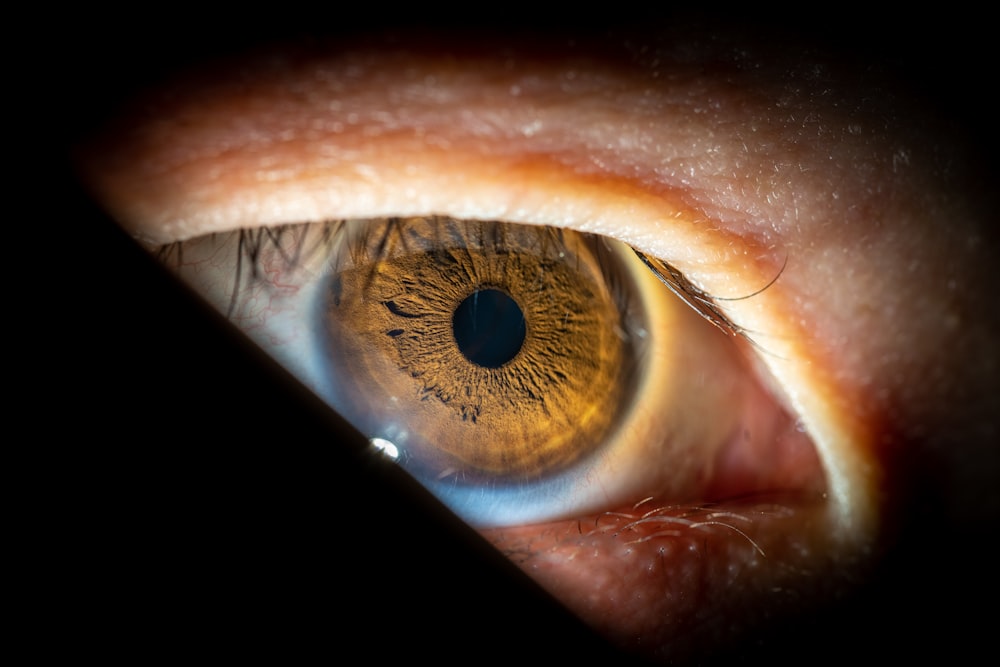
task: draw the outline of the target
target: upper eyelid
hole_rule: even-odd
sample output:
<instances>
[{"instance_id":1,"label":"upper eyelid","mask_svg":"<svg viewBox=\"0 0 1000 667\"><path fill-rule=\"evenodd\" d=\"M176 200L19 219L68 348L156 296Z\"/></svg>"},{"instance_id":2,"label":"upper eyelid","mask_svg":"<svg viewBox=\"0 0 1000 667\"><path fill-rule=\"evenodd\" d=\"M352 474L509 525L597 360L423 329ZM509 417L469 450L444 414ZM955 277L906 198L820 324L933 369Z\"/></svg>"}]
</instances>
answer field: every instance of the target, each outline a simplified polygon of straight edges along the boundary
<instances>
[{"instance_id":1,"label":"upper eyelid","mask_svg":"<svg viewBox=\"0 0 1000 667\"><path fill-rule=\"evenodd\" d=\"M757 199L785 202L758 189L738 192L739 206L721 202L740 181L739 170L767 170L742 140L720 152L717 146L734 143L731 127L725 139L718 135L722 102L747 104L745 96L722 91L691 77L658 90L647 76L574 59L544 63L538 76L528 76L532 66L485 59L470 72L446 60L423 62L390 54L301 64L293 60L261 65L262 76L226 73L193 83L183 82L154 97L153 111L120 125L90 158L84 169L118 219L138 237L153 245L231 229L342 218L434 214L565 226L618 238L649 256L668 260L702 293L734 298L754 292L779 274L789 255L778 238L780 211L768 213ZM389 113L400 99L418 108L418 113ZM357 91L374 83L384 84L371 99ZM526 133L521 122L535 116L545 121ZM310 135L317 118L325 119L325 134ZM571 109L574 122L554 123L553 119ZM439 96L407 93L422 87L437 89ZM447 146L427 139L428 132L447 139ZM611 162L607 155L621 152L624 161ZM380 56L399 67L377 66ZM615 141L600 147L601 136ZM511 87L525 88L512 98Z\"/></svg>"},{"instance_id":2,"label":"upper eyelid","mask_svg":"<svg viewBox=\"0 0 1000 667\"><path fill-rule=\"evenodd\" d=\"M452 62L398 62L385 55L389 63L357 65L351 60L261 67L263 77L244 75L235 83L224 76L169 87L146 104L154 111L122 123L87 159L85 171L96 174L136 170L130 177L156 190L188 177L192 171L233 168L231 158L254 162L255 178L302 177L283 157L294 149L296 163L364 162L366 143L409 132L424 150L451 150L457 141L492 153L494 158L521 161L524 154L593 178L623 177L660 197L683 191L686 207L700 210L717 225L732 227L735 219L746 233L767 202L734 205L725 198L741 175L774 170L773 157L755 146L755 142L788 142L787 130L770 125L763 140L754 128L739 128L758 117L741 108L735 124L728 108L759 104L748 97L748 88L716 87L703 78L670 82L669 86L656 86L647 73L611 70L588 62L545 63L539 75L530 63L511 72L503 62L475 62L481 70L456 74ZM141 223L146 210L123 219L124 224ZM773 225L781 222L774 210L767 219ZM373 96L363 87L373 86L382 92ZM755 197L754 191L743 191L740 198ZM164 216L157 224L170 224Z\"/></svg>"},{"instance_id":3,"label":"upper eyelid","mask_svg":"<svg viewBox=\"0 0 1000 667\"><path fill-rule=\"evenodd\" d=\"M782 162L761 146L791 142L787 128L753 130L765 102L738 88L717 85L688 73L658 89L649 71L623 70L580 59L546 61L537 76L529 76L530 66L496 60L477 61L471 72L450 62L370 54L318 62L278 61L179 84L154 97L153 111L122 123L84 159L84 172L123 225L152 245L248 226L322 221L330 218L433 214L568 226L617 238L650 256L669 260L703 292L733 299L755 291L778 275L789 254L781 237L791 216L796 229L810 225L809 184L829 177L836 165L809 166L809 155ZM372 99L357 92L373 81L384 85ZM420 108L411 116L397 109L401 101ZM574 122L551 122L570 107ZM523 121L534 116L546 122L525 129ZM378 57L388 58L397 68L378 68ZM318 135L310 134L318 118L327 123ZM514 97L510 86L530 82ZM439 93L413 96L423 87ZM470 173L488 172L472 184ZM428 132L447 142L428 141ZM435 198L433 189L448 190Z\"/></svg>"},{"instance_id":4,"label":"upper eyelid","mask_svg":"<svg viewBox=\"0 0 1000 667\"><path fill-rule=\"evenodd\" d=\"M662 90L645 74L627 73L612 86L620 71L593 62L547 63L544 76L531 78L527 66L511 74L503 62L477 62L475 72L456 74L454 64L412 61L380 81L389 89L381 98L345 101L344 95L356 94L372 71L352 64L302 63L291 60L263 67L264 77L223 71L155 93L144 115L129 117L83 156L83 172L112 214L138 238L152 245L260 224L315 222L331 218L434 214L568 226L617 238L651 256L668 260L705 293L734 298L751 293L774 278L796 245L809 243L808 232L832 218L848 222L848 196L829 202L829 183L849 183L865 170L870 177L887 158L864 144L870 137L851 136L844 116L816 114L793 96L784 100L782 123L765 113L774 100L733 80L711 83L684 70ZM415 98L427 106L421 114L393 113L393 102L412 100L419 87L444 87L440 100L426 93ZM836 160L800 135L818 130L839 135ZM410 163L392 173L372 147L403 141L389 149ZM483 196L489 185L467 183L470 173L489 167L493 199ZM514 104L522 116L495 107L511 103L511 86L526 82ZM560 109L574 108L573 122L552 123ZM371 186L380 177L395 190L389 197ZM476 91L450 99L447 92L476 83ZM342 127L325 138L314 134L317 122L330 130ZM571 101L593 104L580 116ZM541 112L547 121L537 128L531 114ZM350 80L343 96L337 88L338 79ZM451 191L435 198L431 190L445 186ZM782 280L786 287L795 283L794 270ZM371 115L362 113L366 100L374 105ZM434 79L432 72L443 67L447 75ZM480 84L493 86L492 98ZM515 193L512 177L523 186ZM750 321L741 328L760 329Z\"/></svg>"},{"instance_id":5,"label":"upper eyelid","mask_svg":"<svg viewBox=\"0 0 1000 667\"><path fill-rule=\"evenodd\" d=\"M423 51L434 40L393 40L373 46L304 48L288 45L203 69L164 85L133 108L133 112L83 159L85 175L101 188L100 172L132 171L133 184L161 190L204 163L205 170L230 168L225 158L248 150L264 160L255 166L265 178L281 179L280 152L296 142L310 145L309 161L329 160L323 128L337 127L344 160L365 156L351 142L367 143L393 133L417 131L429 150L435 134L445 145L462 132L502 150L519 151L596 179L624 175L646 193L676 198L685 215L703 217L703 227L719 227L764 246L796 226L815 224L807 209L809 197L827 195L831 185L866 170L868 180L897 155L886 154L886 128L901 124L881 107L872 111L868 87L809 52L792 71L766 49L740 48L714 31L712 40L690 41L680 32L652 50L632 49L627 39L593 57L586 48L561 44L552 49L513 48L444 40L457 50ZM173 237L150 239L161 242L191 237L191 211L163 214L160 206L117 216L141 236L143 219L161 213L155 223ZM537 128L535 121L566 106L573 107L573 121ZM268 221L278 223L317 221L321 217L300 215ZM568 128L569 141L552 140L553 125ZM231 228L247 226L247 219L225 223ZM374 86L382 95L373 97L364 88ZM352 140L351 127L362 129ZM410 113L423 103L424 113Z\"/></svg>"},{"instance_id":6,"label":"upper eyelid","mask_svg":"<svg viewBox=\"0 0 1000 667\"><path fill-rule=\"evenodd\" d=\"M649 107L684 106L674 117L693 106L686 88L660 95L644 112L633 102L648 97L651 88L634 88L634 81L594 101L593 84L583 85L583 91L556 90L561 101L551 102L551 91L576 69L565 65L533 83L542 106L517 100L526 116L510 116L507 100L509 81L495 81L495 72L483 78L431 84L496 89L487 102L473 96L444 106L434 99L417 115L386 120L386 99L373 103L378 109L367 115L351 109L327 82L334 74L320 67L250 84L170 89L165 106L153 104L153 114L124 122L84 157L84 173L121 223L140 238L156 244L257 224L312 222L333 217L436 213L570 226L595 225L584 230L617 237L660 257L685 257L662 246L661 222L686 222L701 235L715 235L717 245L753 245L755 254L764 255L774 243L774 236L757 241L755 223L769 223L774 229L781 214L761 216L762 204L736 206L704 197L733 190L730 170L766 170L766 166L747 167L742 143L739 165L720 165L719 138L707 146L698 137L715 135L717 122L679 123L649 115ZM397 199L384 205L386 210L345 210L351 197L330 186L318 202L294 187L326 168L327 184L340 180L342 190L362 191L380 167L370 145L405 140L412 171L428 171L427 165L413 161L413 153L440 151L449 162L461 161L455 187L464 188L468 172L492 162L494 180L532 180L531 189L545 190L550 173L564 190L611 191L618 199L600 223L580 212L521 213L495 201L492 210L420 210L421 204ZM401 188L426 192L427 186L407 172L374 178L397 179ZM562 131L554 120L569 107L573 109L572 131ZM323 70L318 99L300 90ZM654 200L660 209L637 217L632 210ZM470 100L477 106L471 114L489 117L484 126L461 105ZM316 118L325 118L328 133L313 134ZM298 99L286 103L278 93L299 89ZM599 83L614 79L612 72L592 73ZM594 104L593 112L585 115L573 104ZM546 119L538 127L525 119L534 114ZM435 181L445 181L447 169L435 169ZM622 120L645 113L644 119L629 125ZM685 126L663 135L655 128ZM348 63L341 75L358 78ZM401 76L427 82L411 72ZM510 80L521 81L527 76L519 72ZM682 244L693 248L690 236ZM433 131L420 124L435 123ZM641 232L655 226L656 234ZM773 275L773 265L762 271Z\"/></svg>"}]
</instances>

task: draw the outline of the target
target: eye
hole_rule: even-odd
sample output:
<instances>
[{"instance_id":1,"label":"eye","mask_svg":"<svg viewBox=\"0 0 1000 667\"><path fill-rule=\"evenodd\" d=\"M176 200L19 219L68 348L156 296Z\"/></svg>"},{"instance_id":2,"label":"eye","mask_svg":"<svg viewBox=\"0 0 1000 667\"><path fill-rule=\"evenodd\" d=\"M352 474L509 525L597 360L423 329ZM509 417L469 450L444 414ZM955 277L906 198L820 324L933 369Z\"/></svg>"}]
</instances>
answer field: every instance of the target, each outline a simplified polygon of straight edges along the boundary
<instances>
[{"instance_id":1,"label":"eye","mask_svg":"<svg viewBox=\"0 0 1000 667\"><path fill-rule=\"evenodd\" d=\"M210 235L160 248L161 258L235 324L450 507L474 525L520 525L622 508L652 496L677 502L712 502L754 493L801 490L823 478L809 440L755 381L733 342L672 295L630 248L612 239L548 227L434 217L372 221L357 220Z\"/></svg>"},{"instance_id":2,"label":"eye","mask_svg":"<svg viewBox=\"0 0 1000 667\"><path fill-rule=\"evenodd\" d=\"M622 644L645 642L638 650L657 653L753 626L740 612L759 603L767 610L794 608L794 601L773 591L842 586L841 575L816 580L867 546L874 523L878 467L870 458L868 425L852 417L851 402L810 330L817 313L803 310L801 242L786 244L784 222L769 219L766 203L732 184L733 170L777 173L743 148L754 119L740 116L754 102L679 71L668 87L651 74L586 54L523 54L507 59L471 48L459 67L446 55L398 47L269 56L245 66L242 76L223 69L170 87L117 125L87 156L85 173L103 205L144 244L154 250L315 392L387 450L457 512L484 528L483 534L590 624ZM512 366L558 318L528 299L528 293L567 304L589 290L594 337L623 340L602 415L592 396L578 401L596 414L595 430L564 429L572 453L497 462L462 450L470 439L491 440L523 427L490 428L489 436L468 436L482 422L462 373L488 374ZM574 289L522 291L510 280L459 280L443 273L442 252L475 253L475 262L488 265L501 253L469 241L500 236L518 240L523 262L552 264L532 281L564 274ZM476 297L525 315L524 340L491 360L469 350L455 321L472 312ZM681 275L747 336L727 336L673 296L632 249ZM439 339L456 365L430 383L422 359L427 336L407 327L418 315L437 318ZM404 392L391 385L385 365L421 380ZM572 263L557 263L548 244L561 234ZM561 420L585 422L572 404ZM458 414L459 430L445 429L446 415ZM579 393L593 389L573 376Z\"/></svg>"}]
</instances>

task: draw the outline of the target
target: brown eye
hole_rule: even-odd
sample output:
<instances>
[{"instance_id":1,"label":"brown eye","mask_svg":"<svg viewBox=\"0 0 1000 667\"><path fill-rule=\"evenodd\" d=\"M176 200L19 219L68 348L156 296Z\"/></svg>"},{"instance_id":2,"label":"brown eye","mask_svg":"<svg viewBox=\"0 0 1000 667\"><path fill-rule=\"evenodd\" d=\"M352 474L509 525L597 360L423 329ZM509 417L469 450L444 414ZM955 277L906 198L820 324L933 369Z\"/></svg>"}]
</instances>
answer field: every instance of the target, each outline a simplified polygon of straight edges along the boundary
<instances>
[{"instance_id":1,"label":"brown eye","mask_svg":"<svg viewBox=\"0 0 1000 667\"><path fill-rule=\"evenodd\" d=\"M702 502L762 491L784 490L786 463L761 455L759 442L785 449L808 448L808 440L753 379L733 341L672 295L628 246L605 237L537 225L424 217L301 225L204 237L167 247L162 257L250 336L459 515L479 526L519 525L618 509L654 495L677 502Z\"/></svg>"},{"instance_id":2,"label":"brown eye","mask_svg":"<svg viewBox=\"0 0 1000 667\"><path fill-rule=\"evenodd\" d=\"M636 292L623 264L628 255L614 250L611 241L569 231L493 222L466 222L433 218L389 222L364 228L362 248L331 268L332 293L323 306L330 375L345 380L335 391L335 407L369 435L391 441L404 453L403 463L419 477L447 484L516 484L547 478L571 468L590 456L619 429L631 403L645 345L646 317L628 298Z\"/></svg>"}]
</instances>

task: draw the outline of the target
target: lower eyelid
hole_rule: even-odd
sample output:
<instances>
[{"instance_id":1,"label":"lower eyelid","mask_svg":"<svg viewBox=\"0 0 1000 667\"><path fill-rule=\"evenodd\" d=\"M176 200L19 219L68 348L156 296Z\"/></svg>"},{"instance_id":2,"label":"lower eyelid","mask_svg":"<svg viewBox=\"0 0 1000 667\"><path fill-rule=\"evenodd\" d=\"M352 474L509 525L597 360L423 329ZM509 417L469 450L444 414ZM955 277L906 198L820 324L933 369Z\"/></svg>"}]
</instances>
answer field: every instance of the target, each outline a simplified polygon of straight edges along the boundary
<instances>
[{"instance_id":1,"label":"lower eyelid","mask_svg":"<svg viewBox=\"0 0 1000 667\"><path fill-rule=\"evenodd\" d=\"M682 661L692 652L702 656L706 646L720 647L745 632L753 633L757 619L745 618L733 612L745 603L767 611L766 616L801 613L803 600L824 599L851 586L859 557L869 546L874 528L874 508L863 484L873 482L855 470L830 468L830 448L824 452L827 487L816 487L815 469L806 464L805 483L796 491L700 505L673 504L654 497L640 504L571 521L482 531L486 538L587 622L620 645L646 656ZM850 437L839 414L830 411L807 423L826 437ZM821 576L803 576L811 571Z\"/></svg>"},{"instance_id":2,"label":"lower eyelid","mask_svg":"<svg viewBox=\"0 0 1000 667\"><path fill-rule=\"evenodd\" d=\"M743 618L732 610L767 599L768 614L786 614L814 594L821 597L846 585L850 577L844 569L829 566L840 561L843 550L826 531L826 503L796 496L777 496L771 499L705 506L680 506L650 502L640 506L566 522L483 531L486 538L588 623L623 646L649 655L668 647L670 658L683 659L687 651L723 645L763 619ZM821 581L801 575L809 568L828 573Z\"/></svg>"}]
</instances>

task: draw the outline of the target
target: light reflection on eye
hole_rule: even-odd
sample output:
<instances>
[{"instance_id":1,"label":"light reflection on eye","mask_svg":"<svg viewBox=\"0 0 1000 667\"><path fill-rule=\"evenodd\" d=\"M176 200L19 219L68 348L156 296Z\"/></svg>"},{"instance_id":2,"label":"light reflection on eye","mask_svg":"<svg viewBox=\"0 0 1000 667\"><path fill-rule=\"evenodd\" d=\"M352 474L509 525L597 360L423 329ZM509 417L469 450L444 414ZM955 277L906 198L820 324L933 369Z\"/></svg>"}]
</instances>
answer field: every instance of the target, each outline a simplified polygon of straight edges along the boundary
<instances>
[{"instance_id":1,"label":"light reflection on eye","mask_svg":"<svg viewBox=\"0 0 1000 667\"><path fill-rule=\"evenodd\" d=\"M654 496L677 502L710 502L760 492L798 490L800 479L775 474L787 458L761 456L752 463L753 478L736 461L798 441L807 450L805 438L749 375L733 343L666 290L629 248L610 239L538 226L422 218L379 221L360 220L207 236L162 248L159 255L186 281L328 403L462 517L478 526L526 524L617 509ZM499 310L480 294L500 290L511 312L498 323L487 320ZM479 325L483 348L472 354L463 342ZM504 326L524 329L510 348L511 333L495 333ZM479 319L459 324L459 315Z\"/></svg>"}]
</instances>

